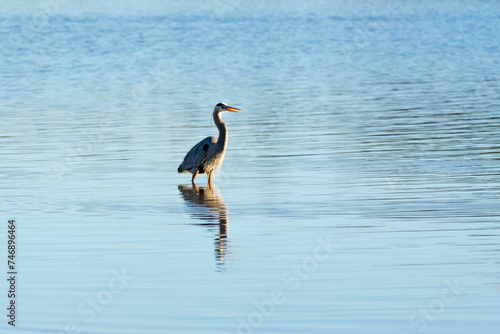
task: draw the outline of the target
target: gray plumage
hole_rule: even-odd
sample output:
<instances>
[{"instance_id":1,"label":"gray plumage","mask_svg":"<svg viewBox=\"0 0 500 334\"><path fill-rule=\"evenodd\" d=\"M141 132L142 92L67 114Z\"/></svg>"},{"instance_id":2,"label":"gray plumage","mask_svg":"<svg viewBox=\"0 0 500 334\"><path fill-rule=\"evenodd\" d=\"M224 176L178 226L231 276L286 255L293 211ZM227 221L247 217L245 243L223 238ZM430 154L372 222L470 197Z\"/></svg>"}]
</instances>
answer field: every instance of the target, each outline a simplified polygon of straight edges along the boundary
<instances>
[{"instance_id":1,"label":"gray plumage","mask_svg":"<svg viewBox=\"0 0 500 334\"><path fill-rule=\"evenodd\" d=\"M180 165L178 169L178 173L189 172L193 173L197 170L202 174L206 173L209 168L209 166L205 164L210 161L207 159L209 151L213 151L214 147L217 143L217 138L210 136L201 141L192 148L186 155L183 161Z\"/></svg>"},{"instance_id":2,"label":"gray plumage","mask_svg":"<svg viewBox=\"0 0 500 334\"><path fill-rule=\"evenodd\" d=\"M219 131L219 138L212 137L208 137L204 139L191 148L178 168L178 173L192 173L192 183L198 174L207 174L209 186L211 183L211 178L214 172L219 168L223 161L227 145L227 128L224 122L223 122L220 114L227 111L240 112L240 109L229 106L223 103L220 103L215 106L213 114L214 123L215 123Z\"/></svg>"}]
</instances>

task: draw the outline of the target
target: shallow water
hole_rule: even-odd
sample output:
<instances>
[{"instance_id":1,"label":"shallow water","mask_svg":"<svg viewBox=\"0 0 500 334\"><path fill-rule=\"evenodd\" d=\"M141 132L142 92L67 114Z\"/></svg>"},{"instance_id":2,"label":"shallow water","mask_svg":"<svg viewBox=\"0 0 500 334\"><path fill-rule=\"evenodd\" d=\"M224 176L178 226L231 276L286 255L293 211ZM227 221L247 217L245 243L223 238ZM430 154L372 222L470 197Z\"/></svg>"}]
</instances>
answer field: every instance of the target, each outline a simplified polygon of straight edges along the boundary
<instances>
[{"instance_id":1,"label":"shallow water","mask_svg":"<svg viewBox=\"0 0 500 334\"><path fill-rule=\"evenodd\" d=\"M0 83L2 150L2 219L16 219L18 226L18 333L220 333L496 333L499 327L500 295L499 237L500 77L498 38L500 9L489 2L472 8L457 5L435 9L424 5L366 10L358 6L341 10L284 12L263 8L256 14L228 9L212 15L188 12L138 16L128 14L56 15L35 31L22 30L34 18L24 14L3 14L0 26L2 73ZM229 130L229 148L213 189L207 188L205 175L199 175L193 188L188 174L176 175L177 166L193 144L218 131L210 119L214 104L223 101L242 109L242 114L223 114ZM0 231L6 241L6 223Z\"/></svg>"}]
</instances>

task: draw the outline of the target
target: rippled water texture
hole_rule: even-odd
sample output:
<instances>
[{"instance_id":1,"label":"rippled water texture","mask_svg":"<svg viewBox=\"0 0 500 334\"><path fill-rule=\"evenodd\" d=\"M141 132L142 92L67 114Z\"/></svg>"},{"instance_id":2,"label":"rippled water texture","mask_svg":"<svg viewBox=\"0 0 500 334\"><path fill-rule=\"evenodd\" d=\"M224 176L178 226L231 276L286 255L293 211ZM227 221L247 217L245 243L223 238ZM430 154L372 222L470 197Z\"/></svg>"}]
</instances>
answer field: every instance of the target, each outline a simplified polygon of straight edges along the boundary
<instances>
[{"instance_id":1,"label":"rippled water texture","mask_svg":"<svg viewBox=\"0 0 500 334\"><path fill-rule=\"evenodd\" d=\"M0 14L0 67L2 218L1 240L6 240L7 218L18 222L18 333L230 333L468 333L497 334L500 327L499 205L500 113L500 6L492 1L442 5L381 2L382 6L325 5L321 11L303 5L294 10L274 7L240 11L229 1L205 12L183 11L148 13L65 13L64 8L44 21L35 21L33 14ZM223 101L243 111L223 115L229 131L228 151L213 189L207 187L205 174L198 176L193 187L188 174L177 175L177 167L188 150L201 139L218 133L210 117L215 104ZM3 279L1 295L5 315L7 285ZM0 328L11 331L4 314ZM0 256L7 257L4 241Z\"/></svg>"}]
</instances>

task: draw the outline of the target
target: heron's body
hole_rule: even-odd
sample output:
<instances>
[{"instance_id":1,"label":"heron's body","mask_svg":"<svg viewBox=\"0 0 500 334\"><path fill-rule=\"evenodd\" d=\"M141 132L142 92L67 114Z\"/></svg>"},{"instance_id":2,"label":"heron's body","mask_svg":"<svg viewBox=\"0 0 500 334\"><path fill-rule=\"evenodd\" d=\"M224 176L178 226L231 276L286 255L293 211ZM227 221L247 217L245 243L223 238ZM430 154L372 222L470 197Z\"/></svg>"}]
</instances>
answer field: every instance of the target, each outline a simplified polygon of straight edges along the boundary
<instances>
[{"instance_id":1,"label":"heron's body","mask_svg":"<svg viewBox=\"0 0 500 334\"><path fill-rule=\"evenodd\" d=\"M178 168L178 173L192 173L192 183L198 174L207 174L209 186L211 183L211 179L215 171L219 168L223 161L227 145L227 128L221 117L220 113L227 111L239 112L240 110L236 108L230 107L222 103L216 105L213 114L213 119L219 131L219 138L211 137L207 137L194 146L186 155L183 161Z\"/></svg>"}]
</instances>

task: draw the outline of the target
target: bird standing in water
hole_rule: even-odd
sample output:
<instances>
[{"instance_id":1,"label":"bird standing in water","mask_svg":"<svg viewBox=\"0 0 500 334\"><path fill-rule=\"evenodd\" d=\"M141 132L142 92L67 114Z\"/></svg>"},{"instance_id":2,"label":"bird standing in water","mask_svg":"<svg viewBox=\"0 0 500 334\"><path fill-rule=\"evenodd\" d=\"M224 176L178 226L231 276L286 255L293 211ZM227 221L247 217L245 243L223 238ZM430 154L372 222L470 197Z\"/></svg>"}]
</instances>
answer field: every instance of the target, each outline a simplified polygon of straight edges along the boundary
<instances>
[{"instance_id":1,"label":"bird standing in water","mask_svg":"<svg viewBox=\"0 0 500 334\"><path fill-rule=\"evenodd\" d=\"M186 172L192 173L192 183L194 184L195 177L199 174L207 174L209 188L211 185L211 179L215 170L219 168L222 163L225 153L227 145L227 128L221 117L221 113L229 111L234 112L240 112L240 109L229 106L224 103L219 103L214 107L213 118L215 123L219 131L219 138L217 138L210 136L204 139L194 146L186 155L183 161L178 168L178 173L182 173Z\"/></svg>"}]
</instances>

